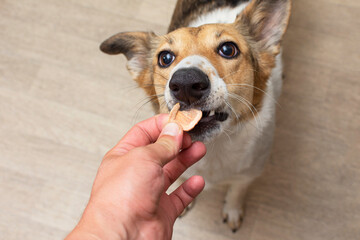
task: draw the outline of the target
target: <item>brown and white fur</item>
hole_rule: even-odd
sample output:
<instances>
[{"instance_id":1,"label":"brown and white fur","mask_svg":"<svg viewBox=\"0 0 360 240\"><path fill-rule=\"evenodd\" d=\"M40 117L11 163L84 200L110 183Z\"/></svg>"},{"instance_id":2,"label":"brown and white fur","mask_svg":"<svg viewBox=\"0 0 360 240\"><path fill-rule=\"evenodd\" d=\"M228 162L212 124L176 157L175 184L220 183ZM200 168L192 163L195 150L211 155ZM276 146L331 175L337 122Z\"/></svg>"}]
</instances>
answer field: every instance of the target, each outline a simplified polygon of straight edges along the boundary
<instances>
[{"instance_id":1,"label":"brown and white fur","mask_svg":"<svg viewBox=\"0 0 360 240\"><path fill-rule=\"evenodd\" d=\"M274 129L276 100L280 94L282 83L281 40L288 23L290 12L290 0L220 0L216 1L198 0L178 0L169 29L169 33L163 36L158 36L153 33L141 32L130 32L118 33L102 43L101 50L109 54L124 54L128 60L127 66L133 78L146 92L151 97L155 113L166 113L179 101L182 109L197 108L203 111L205 116L190 134L193 139L206 142L209 151L204 158L182 175L186 177L196 174L203 175L208 186L212 184L225 184L229 186L223 209L223 218L234 231L239 228L244 213L243 208L244 198L248 187L261 173L271 150Z\"/></svg>"}]
</instances>

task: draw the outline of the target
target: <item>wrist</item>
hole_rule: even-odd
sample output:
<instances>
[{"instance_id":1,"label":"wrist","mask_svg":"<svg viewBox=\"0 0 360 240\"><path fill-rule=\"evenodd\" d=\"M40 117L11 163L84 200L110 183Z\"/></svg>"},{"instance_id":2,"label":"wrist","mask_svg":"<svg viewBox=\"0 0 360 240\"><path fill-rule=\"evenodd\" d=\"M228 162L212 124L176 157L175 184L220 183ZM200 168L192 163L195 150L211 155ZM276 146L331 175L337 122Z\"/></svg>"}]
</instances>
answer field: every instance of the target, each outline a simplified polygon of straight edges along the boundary
<instances>
[{"instance_id":1,"label":"wrist","mask_svg":"<svg viewBox=\"0 0 360 240\"><path fill-rule=\"evenodd\" d=\"M73 231L69 234L65 240L125 240L129 240L128 232L122 222L110 215L108 216L105 214L92 209L91 207L87 206L78 224Z\"/></svg>"},{"instance_id":2,"label":"wrist","mask_svg":"<svg viewBox=\"0 0 360 240\"><path fill-rule=\"evenodd\" d=\"M65 239L66 240L98 240L102 239L101 240L103 239L98 236L93 234L86 231L84 231L80 229L75 228Z\"/></svg>"}]
</instances>

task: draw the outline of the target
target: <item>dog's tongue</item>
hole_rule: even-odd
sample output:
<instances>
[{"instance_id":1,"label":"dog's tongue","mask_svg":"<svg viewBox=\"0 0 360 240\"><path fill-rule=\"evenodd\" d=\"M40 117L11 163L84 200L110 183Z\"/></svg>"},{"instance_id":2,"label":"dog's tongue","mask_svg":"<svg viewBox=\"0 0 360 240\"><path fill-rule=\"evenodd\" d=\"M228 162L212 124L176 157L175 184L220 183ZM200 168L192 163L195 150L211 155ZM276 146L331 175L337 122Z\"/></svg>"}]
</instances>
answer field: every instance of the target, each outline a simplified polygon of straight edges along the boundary
<instances>
[{"instance_id":1,"label":"dog's tongue","mask_svg":"<svg viewBox=\"0 0 360 240\"><path fill-rule=\"evenodd\" d=\"M184 111L179 111L180 107L180 103L177 103L172 109L169 116L169 122L175 122L179 124L182 128L185 131L189 131L194 128L197 123L199 122L202 117L202 111L197 109L192 109Z\"/></svg>"}]
</instances>

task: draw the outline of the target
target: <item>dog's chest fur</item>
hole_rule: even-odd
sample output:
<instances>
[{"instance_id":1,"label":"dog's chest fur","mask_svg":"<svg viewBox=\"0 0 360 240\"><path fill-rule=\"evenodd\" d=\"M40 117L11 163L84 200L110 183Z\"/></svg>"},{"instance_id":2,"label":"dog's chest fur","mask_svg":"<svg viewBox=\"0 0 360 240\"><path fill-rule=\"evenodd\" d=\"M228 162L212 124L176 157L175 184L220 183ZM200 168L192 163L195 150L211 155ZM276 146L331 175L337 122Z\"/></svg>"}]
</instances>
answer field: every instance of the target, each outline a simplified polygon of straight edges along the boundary
<instances>
[{"instance_id":1,"label":"dog's chest fur","mask_svg":"<svg viewBox=\"0 0 360 240\"><path fill-rule=\"evenodd\" d=\"M254 119L242 123L234 127L229 131L224 132L213 141L207 144L207 154L202 160L185 172L183 176L187 178L196 174L202 175L206 180L207 186L218 183L227 183L235 180L244 179L245 182L248 175L251 179L255 175L260 175L264 164L268 158L271 150L275 120L275 110L276 100L280 94L282 83L282 70L281 53L276 57L276 66L273 70L270 78L267 83L266 93L263 102L263 106ZM204 14L188 17L192 21L185 21L188 27L197 27L205 24L214 23L233 23L236 17L246 6L249 2L245 1L223 1L229 3L219 8L215 8L210 11L206 9ZM174 28L176 20L173 19L169 29ZM237 6L233 3L237 2Z\"/></svg>"}]
</instances>

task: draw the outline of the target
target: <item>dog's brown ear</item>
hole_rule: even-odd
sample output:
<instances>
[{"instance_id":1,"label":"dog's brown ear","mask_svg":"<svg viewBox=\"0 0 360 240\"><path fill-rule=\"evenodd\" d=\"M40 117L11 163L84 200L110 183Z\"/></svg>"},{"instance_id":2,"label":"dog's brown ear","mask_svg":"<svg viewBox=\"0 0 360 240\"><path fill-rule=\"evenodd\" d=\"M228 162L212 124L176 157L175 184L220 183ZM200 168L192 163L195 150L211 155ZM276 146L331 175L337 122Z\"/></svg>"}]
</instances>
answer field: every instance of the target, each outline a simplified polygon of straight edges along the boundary
<instances>
[{"instance_id":1,"label":"dog's brown ear","mask_svg":"<svg viewBox=\"0 0 360 240\"><path fill-rule=\"evenodd\" d=\"M151 53L153 39L156 38L156 34L149 32L123 32L114 35L103 42L100 46L101 51L105 53L113 55L118 54L124 54L128 61L127 67L134 78L135 78L145 69L149 66L150 57Z\"/></svg>"},{"instance_id":2,"label":"dog's brown ear","mask_svg":"<svg viewBox=\"0 0 360 240\"><path fill-rule=\"evenodd\" d=\"M276 54L280 51L280 44L282 37L286 30L289 21L291 6L291 0L252 0L249 4L244 10L237 18L235 23L238 28L242 31L246 31L253 39L257 43L261 49Z\"/></svg>"}]
</instances>

